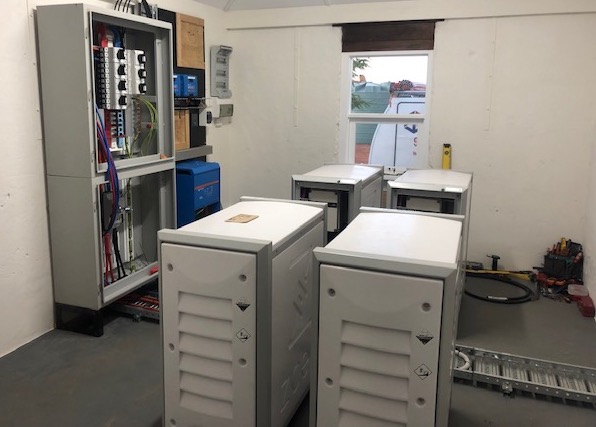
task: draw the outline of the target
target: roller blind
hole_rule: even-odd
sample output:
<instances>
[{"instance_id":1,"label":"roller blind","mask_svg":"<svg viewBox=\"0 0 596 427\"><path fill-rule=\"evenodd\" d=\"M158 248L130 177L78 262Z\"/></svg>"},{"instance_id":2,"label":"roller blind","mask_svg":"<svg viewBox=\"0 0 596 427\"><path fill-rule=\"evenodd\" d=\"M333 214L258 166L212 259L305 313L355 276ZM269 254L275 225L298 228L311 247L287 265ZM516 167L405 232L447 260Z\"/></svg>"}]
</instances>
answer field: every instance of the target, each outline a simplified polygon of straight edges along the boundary
<instances>
[{"instance_id":1,"label":"roller blind","mask_svg":"<svg viewBox=\"0 0 596 427\"><path fill-rule=\"evenodd\" d=\"M436 19L431 21L403 21L360 23L352 23L337 25L342 27L342 52L379 51L424 50L432 50L434 46L434 36Z\"/></svg>"}]
</instances>

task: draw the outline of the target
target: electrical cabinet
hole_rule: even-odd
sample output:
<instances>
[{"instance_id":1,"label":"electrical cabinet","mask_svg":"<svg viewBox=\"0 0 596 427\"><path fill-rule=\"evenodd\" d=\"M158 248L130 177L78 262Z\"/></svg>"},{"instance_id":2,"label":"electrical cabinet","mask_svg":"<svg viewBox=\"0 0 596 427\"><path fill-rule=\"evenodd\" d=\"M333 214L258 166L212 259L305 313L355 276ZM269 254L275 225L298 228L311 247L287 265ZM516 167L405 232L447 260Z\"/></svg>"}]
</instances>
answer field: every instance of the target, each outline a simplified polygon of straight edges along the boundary
<instances>
[{"instance_id":1,"label":"electrical cabinet","mask_svg":"<svg viewBox=\"0 0 596 427\"><path fill-rule=\"evenodd\" d=\"M297 200L306 200L328 203L327 229L330 239L346 227L348 223L358 215L358 211L362 206L373 207L380 207L381 203L383 179L383 167L379 166L344 164L322 166L305 174L292 176L292 199Z\"/></svg>"},{"instance_id":2,"label":"electrical cabinet","mask_svg":"<svg viewBox=\"0 0 596 427\"><path fill-rule=\"evenodd\" d=\"M102 329L100 309L129 292L157 278L157 230L175 226L175 163L174 159L171 25L152 19L82 4L41 6L37 7L37 28L44 131L44 140L54 292L58 327L101 335Z\"/></svg>"},{"instance_id":3,"label":"electrical cabinet","mask_svg":"<svg viewBox=\"0 0 596 427\"><path fill-rule=\"evenodd\" d=\"M461 219L450 219L432 214L374 210L360 213L327 247L314 249L320 281L315 301L315 322L318 338L314 341L313 354L318 354L318 364L313 369L311 392L311 425L322 427L355 426L447 426L450 402L453 357L458 305L463 285L462 265L460 259Z\"/></svg>"},{"instance_id":4,"label":"electrical cabinet","mask_svg":"<svg viewBox=\"0 0 596 427\"><path fill-rule=\"evenodd\" d=\"M433 212L458 215L464 215L462 254L465 260L467 253L469 218L471 210L471 202L473 174L441 169L430 169L428 170L408 170L393 181L389 181L387 189L388 197L388 207L395 209L412 210L426 212Z\"/></svg>"},{"instance_id":5,"label":"electrical cabinet","mask_svg":"<svg viewBox=\"0 0 596 427\"><path fill-rule=\"evenodd\" d=\"M185 426L258 427L286 427L308 391L310 382L309 367L311 363L312 303L316 274L311 250L325 244L325 206L321 204L261 199L245 199L237 204L175 230L159 231L160 251L161 324L163 339L165 418L167 425Z\"/></svg>"}]
</instances>

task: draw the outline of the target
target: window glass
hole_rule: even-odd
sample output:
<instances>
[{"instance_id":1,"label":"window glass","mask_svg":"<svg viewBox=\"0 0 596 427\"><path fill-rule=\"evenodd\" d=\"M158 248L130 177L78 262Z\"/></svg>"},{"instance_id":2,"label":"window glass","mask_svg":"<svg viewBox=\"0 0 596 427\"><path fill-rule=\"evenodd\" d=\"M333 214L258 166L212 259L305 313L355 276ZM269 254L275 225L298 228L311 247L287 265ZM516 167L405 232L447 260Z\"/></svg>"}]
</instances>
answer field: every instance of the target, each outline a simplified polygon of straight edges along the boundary
<instances>
[{"instance_id":1,"label":"window glass","mask_svg":"<svg viewBox=\"0 0 596 427\"><path fill-rule=\"evenodd\" d=\"M426 99L428 67L428 54L401 54L400 55L366 56L350 56L352 70L350 108L350 130L349 141L354 144L354 162L359 163L367 163L389 166L412 167L421 167L426 161L427 141L421 130L424 126L424 115L426 111ZM370 120L371 114L388 116L383 120ZM399 116L392 120L390 116ZM411 120L404 116L411 115Z\"/></svg>"}]
</instances>

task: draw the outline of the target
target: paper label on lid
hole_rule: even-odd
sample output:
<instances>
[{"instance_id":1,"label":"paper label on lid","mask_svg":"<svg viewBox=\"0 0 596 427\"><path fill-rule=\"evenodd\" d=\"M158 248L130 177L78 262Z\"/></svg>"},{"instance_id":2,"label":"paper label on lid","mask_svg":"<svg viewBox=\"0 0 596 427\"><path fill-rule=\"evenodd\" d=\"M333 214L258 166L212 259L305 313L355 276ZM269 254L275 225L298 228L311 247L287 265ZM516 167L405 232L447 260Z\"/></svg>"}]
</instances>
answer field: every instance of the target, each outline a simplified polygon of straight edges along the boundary
<instances>
[{"instance_id":1,"label":"paper label on lid","mask_svg":"<svg viewBox=\"0 0 596 427\"><path fill-rule=\"evenodd\" d=\"M225 222L243 223L247 223L259 217L257 216L259 215L239 214L238 214L226 220Z\"/></svg>"}]
</instances>

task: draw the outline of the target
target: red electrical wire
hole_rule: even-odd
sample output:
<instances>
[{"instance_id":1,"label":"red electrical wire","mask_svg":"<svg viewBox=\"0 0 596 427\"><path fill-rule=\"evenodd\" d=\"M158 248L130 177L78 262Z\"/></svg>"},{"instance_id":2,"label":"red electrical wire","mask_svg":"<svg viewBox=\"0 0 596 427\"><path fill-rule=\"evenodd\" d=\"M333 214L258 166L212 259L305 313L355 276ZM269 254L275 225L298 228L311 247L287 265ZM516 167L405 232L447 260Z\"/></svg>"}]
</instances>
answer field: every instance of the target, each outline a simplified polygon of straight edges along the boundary
<instances>
[{"instance_id":1,"label":"red electrical wire","mask_svg":"<svg viewBox=\"0 0 596 427\"><path fill-rule=\"evenodd\" d=\"M109 274L112 284L115 280L114 276L111 255L111 248L110 235L111 234L107 233L104 236L104 248L106 259L106 276Z\"/></svg>"}]
</instances>

